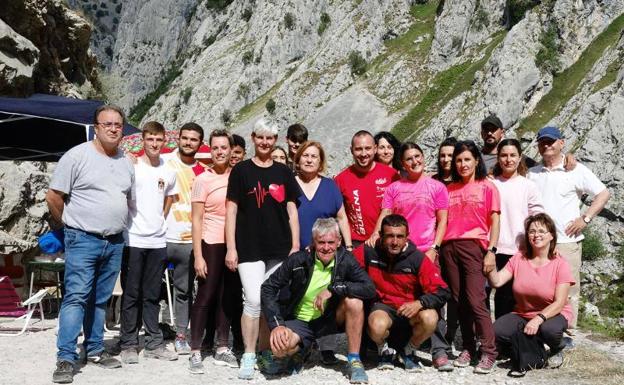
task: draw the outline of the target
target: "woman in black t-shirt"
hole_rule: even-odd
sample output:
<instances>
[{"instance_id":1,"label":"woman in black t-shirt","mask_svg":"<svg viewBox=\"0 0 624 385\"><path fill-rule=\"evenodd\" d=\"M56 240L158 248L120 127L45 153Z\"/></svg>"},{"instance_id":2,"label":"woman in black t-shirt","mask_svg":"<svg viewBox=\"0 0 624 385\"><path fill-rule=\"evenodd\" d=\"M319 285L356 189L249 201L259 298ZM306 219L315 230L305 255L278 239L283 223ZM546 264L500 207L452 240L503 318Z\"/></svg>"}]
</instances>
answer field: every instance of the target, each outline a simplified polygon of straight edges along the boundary
<instances>
[{"instance_id":1,"label":"woman in black t-shirt","mask_svg":"<svg viewBox=\"0 0 624 385\"><path fill-rule=\"evenodd\" d=\"M233 271L238 269L244 292L244 307L241 325L245 349L241 362L238 376L242 379L249 379L253 377L256 360L256 342L260 328L260 291L262 283L276 270L287 256L299 250L299 227L296 203L299 193L299 188L292 172L287 166L273 161L271 154L277 139L277 127L264 119L260 119L255 125L251 136L255 149L254 157L236 165L230 174L226 202L226 241L227 245L226 266ZM265 325L260 336L259 347L262 353L258 360L258 366L269 374L276 369L268 343L268 330Z\"/></svg>"}]
</instances>

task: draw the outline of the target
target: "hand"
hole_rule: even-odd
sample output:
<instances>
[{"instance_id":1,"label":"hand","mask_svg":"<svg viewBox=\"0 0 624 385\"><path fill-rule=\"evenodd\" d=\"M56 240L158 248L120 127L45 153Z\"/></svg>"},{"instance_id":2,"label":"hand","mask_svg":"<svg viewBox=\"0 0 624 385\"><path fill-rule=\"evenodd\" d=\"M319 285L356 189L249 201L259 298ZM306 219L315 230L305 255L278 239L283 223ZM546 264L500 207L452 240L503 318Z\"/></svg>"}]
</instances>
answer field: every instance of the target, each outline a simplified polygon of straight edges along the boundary
<instances>
[{"instance_id":1,"label":"hand","mask_svg":"<svg viewBox=\"0 0 624 385\"><path fill-rule=\"evenodd\" d=\"M415 316L422 308L420 301L416 301L408 303L405 303L398 308L397 313L398 315L403 316L407 318L411 318Z\"/></svg>"},{"instance_id":2,"label":"hand","mask_svg":"<svg viewBox=\"0 0 624 385\"><path fill-rule=\"evenodd\" d=\"M577 218L571 222L569 222L565 229L565 234L570 237L574 236L578 236L587 225L583 219L581 218L583 217L579 217Z\"/></svg>"},{"instance_id":3,"label":"hand","mask_svg":"<svg viewBox=\"0 0 624 385\"><path fill-rule=\"evenodd\" d=\"M289 336L288 329L284 326L278 326L272 330L270 336L270 346L273 351L286 351L289 346Z\"/></svg>"},{"instance_id":4,"label":"hand","mask_svg":"<svg viewBox=\"0 0 624 385\"><path fill-rule=\"evenodd\" d=\"M332 293L329 290L325 289L318 294L315 299L313 305L314 308L321 311L322 314L324 311L324 307L327 300L332 297Z\"/></svg>"},{"instance_id":5,"label":"hand","mask_svg":"<svg viewBox=\"0 0 624 385\"><path fill-rule=\"evenodd\" d=\"M288 256L289 256L299 251L300 249L298 245L296 248L294 247L291 248L288 254Z\"/></svg>"},{"instance_id":6,"label":"hand","mask_svg":"<svg viewBox=\"0 0 624 385\"><path fill-rule=\"evenodd\" d=\"M227 268L231 271L236 271L238 263L238 257L237 250L235 249L227 249L227 251L225 259L225 264Z\"/></svg>"},{"instance_id":7,"label":"hand","mask_svg":"<svg viewBox=\"0 0 624 385\"><path fill-rule=\"evenodd\" d=\"M377 241L379 238L379 233L374 231L370 238L365 241L366 245L367 245L370 247L375 247L375 245Z\"/></svg>"},{"instance_id":8,"label":"hand","mask_svg":"<svg viewBox=\"0 0 624 385\"><path fill-rule=\"evenodd\" d=\"M483 266L483 270L484 274L488 274L492 271L496 269L496 262L495 255L492 251L488 250L484 257Z\"/></svg>"},{"instance_id":9,"label":"hand","mask_svg":"<svg viewBox=\"0 0 624 385\"><path fill-rule=\"evenodd\" d=\"M573 154L571 153L566 153L564 159L564 168L566 172L568 172L574 170L577 164L577 162Z\"/></svg>"},{"instance_id":10,"label":"hand","mask_svg":"<svg viewBox=\"0 0 624 385\"><path fill-rule=\"evenodd\" d=\"M544 322L542 318L538 316L536 316L527 323L524 329L524 333L528 335L534 335L538 332L540 325Z\"/></svg>"},{"instance_id":11,"label":"hand","mask_svg":"<svg viewBox=\"0 0 624 385\"><path fill-rule=\"evenodd\" d=\"M438 253L435 249L431 248L424 253L434 264L435 264Z\"/></svg>"},{"instance_id":12,"label":"hand","mask_svg":"<svg viewBox=\"0 0 624 385\"><path fill-rule=\"evenodd\" d=\"M200 256L195 256L194 261L194 267L197 278L198 277L205 279L207 275L207 266L205 260Z\"/></svg>"}]
</instances>

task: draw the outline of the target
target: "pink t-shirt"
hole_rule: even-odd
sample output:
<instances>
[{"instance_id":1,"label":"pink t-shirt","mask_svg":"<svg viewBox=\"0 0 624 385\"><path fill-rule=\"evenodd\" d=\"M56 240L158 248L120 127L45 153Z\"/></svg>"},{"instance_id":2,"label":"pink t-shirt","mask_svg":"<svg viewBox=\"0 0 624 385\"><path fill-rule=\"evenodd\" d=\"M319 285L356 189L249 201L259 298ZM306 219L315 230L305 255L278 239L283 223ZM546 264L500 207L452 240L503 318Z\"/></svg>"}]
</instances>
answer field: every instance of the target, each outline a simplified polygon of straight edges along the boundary
<instances>
[{"instance_id":1,"label":"pink t-shirt","mask_svg":"<svg viewBox=\"0 0 624 385\"><path fill-rule=\"evenodd\" d=\"M489 240L490 218L492 212L500 212L500 197L496 187L490 180L485 179L471 182L467 184L461 183L452 183L447 186L449 194L449 202L448 223L446 232L443 241L458 239L474 239L478 240L483 248L487 248Z\"/></svg>"},{"instance_id":2,"label":"pink t-shirt","mask_svg":"<svg viewBox=\"0 0 624 385\"><path fill-rule=\"evenodd\" d=\"M536 267L532 266L529 260L519 251L510 259L505 267L513 276L513 282L512 286L514 298L516 302L514 313L526 319L532 319L545 308L554 302L555 298L555 290L557 285L566 283L570 283L571 286L575 284L569 264L565 259L558 255L544 266ZM573 318L573 313L570 305L567 301L561 312L564 317L570 323Z\"/></svg>"},{"instance_id":3,"label":"pink t-shirt","mask_svg":"<svg viewBox=\"0 0 624 385\"><path fill-rule=\"evenodd\" d=\"M193 184L191 202L204 202L204 210L202 228L202 239L208 244L216 244L225 243L225 220L226 210L225 205L229 173L218 174L208 171L196 177Z\"/></svg>"},{"instance_id":4,"label":"pink t-shirt","mask_svg":"<svg viewBox=\"0 0 624 385\"><path fill-rule=\"evenodd\" d=\"M447 210L449 206L448 192L445 185L427 176L423 175L418 181L414 182L406 179L402 179L391 184L386 189L382 203L382 209L391 209L393 213L402 215L407 219L409 226L409 238L416 246L420 251L424 252L430 248L435 240L436 224L436 214L437 210Z\"/></svg>"}]
</instances>

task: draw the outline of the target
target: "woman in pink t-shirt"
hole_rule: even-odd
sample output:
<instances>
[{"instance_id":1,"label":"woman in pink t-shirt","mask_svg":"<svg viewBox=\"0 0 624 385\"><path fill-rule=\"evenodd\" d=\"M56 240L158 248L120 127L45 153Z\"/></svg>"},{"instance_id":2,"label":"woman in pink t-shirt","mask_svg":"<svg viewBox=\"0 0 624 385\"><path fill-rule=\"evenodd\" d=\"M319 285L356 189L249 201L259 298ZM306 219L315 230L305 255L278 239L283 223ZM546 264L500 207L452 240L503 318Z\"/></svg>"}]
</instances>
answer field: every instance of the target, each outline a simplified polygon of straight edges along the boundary
<instances>
[{"instance_id":1,"label":"woman in pink t-shirt","mask_svg":"<svg viewBox=\"0 0 624 385\"><path fill-rule=\"evenodd\" d=\"M212 168L195 178L192 188L192 232L195 274L198 280L197 294L191 310L191 343L190 372L197 374L203 373L201 347L205 332L211 336L213 331L206 331L206 325L214 324L207 317L213 317L217 336L217 341L214 359L217 364L238 368L237 360L228 344L231 321L231 313L226 307L237 299L233 287L236 283L235 273L225 268L226 247L225 242L225 233L226 195L230 170L229 159L233 142L231 135L226 130L214 130L209 139L212 158Z\"/></svg>"},{"instance_id":2,"label":"woman in pink t-shirt","mask_svg":"<svg viewBox=\"0 0 624 385\"><path fill-rule=\"evenodd\" d=\"M496 261L497 269L502 269L511 257L518 252L523 245L525 219L530 215L544 212L541 195L536 184L532 181L526 178L527 168L522 157L520 142L515 139L504 139L497 145L497 161L493 170L494 177L493 181L499 192L501 203L500 233L497 246ZM497 289L494 296L494 311L496 320L514 309L514 300L512 292L512 281Z\"/></svg>"},{"instance_id":3,"label":"woman in pink t-shirt","mask_svg":"<svg viewBox=\"0 0 624 385\"><path fill-rule=\"evenodd\" d=\"M453 364L458 367L468 367L476 353L475 331L481 342L481 358L475 369L475 373L486 374L492 370L497 355L494 332L489 312L485 304L485 275L495 268L495 256L499 230L500 199L497 188L487 179L486 169L478 148L473 141L461 141L456 144L453 154L452 183L448 185L449 199L448 224L440 254L443 273L452 293L452 299L458 303L459 322L463 339L463 350Z\"/></svg>"},{"instance_id":4,"label":"woman in pink t-shirt","mask_svg":"<svg viewBox=\"0 0 624 385\"><path fill-rule=\"evenodd\" d=\"M563 333L574 316L568 300L568 294L571 286L575 284L569 264L556 252L557 232L553 221L546 213L540 213L527 218L525 225L525 241L529 246L525 252L518 252L512 257L504 268L499 271L493 270L488 274L488 280L493 287L498 288L513 279L513 293L516 303L514 311L497 319L494 325L496 340L500 352L506 352L510 346L511 336L520 326L527 335L538 335L550 348L549 367L559 367L563 360L561 348ZM510 374L520 376L525 373L512 371Z\"/></svg>"}]
</instances>

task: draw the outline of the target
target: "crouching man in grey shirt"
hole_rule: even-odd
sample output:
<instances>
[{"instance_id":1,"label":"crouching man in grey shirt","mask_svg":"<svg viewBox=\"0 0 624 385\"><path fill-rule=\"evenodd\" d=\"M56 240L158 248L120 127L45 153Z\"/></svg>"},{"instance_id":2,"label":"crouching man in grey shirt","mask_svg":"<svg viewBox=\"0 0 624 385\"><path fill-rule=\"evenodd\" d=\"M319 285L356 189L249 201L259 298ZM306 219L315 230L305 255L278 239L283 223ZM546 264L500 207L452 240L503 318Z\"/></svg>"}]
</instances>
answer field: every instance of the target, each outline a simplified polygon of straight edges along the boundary
<instances>
[{"instance_id":1,"label":"crouching man in grey shirt","mask_svg":"<svg viewBox=\"0 0 624 385\"><path fill-rule=\"evenodd\" d=\"M124 239L122 234L126 226L128 215L127 200L131 198L134 179L134 168L119 149L125 117L122 110L115 106L105 105L97 109L94 116L95 140L75 146L61 158L55 170L46 199L48 206L53 218L65 224L65 292L59 316L59 328L57 340L57 364L53 376L53 383L72 383L74 366L79 357L76 351L78 337L82 328L84 332L83 344L87 362L107 368L117 368L121 366L121 362L104 352L103 331L106 307L120 270Z\"/></svg>"}]
</instances>

